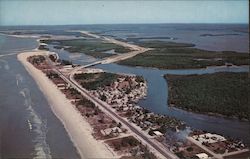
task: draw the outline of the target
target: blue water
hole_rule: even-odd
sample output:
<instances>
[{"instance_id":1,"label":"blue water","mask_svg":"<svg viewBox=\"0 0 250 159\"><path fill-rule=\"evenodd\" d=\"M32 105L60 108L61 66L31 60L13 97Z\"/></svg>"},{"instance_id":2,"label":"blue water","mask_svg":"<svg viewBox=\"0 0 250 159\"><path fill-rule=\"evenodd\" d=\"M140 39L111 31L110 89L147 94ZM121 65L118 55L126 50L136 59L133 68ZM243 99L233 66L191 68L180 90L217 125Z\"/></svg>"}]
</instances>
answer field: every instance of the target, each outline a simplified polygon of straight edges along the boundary
<instances>
[{"instance_id":1,"label":"blue water","mask_svg":"<svg viewBox=\"0 0 250 159\"><path fill-rule=\"evenodd\" d=\"M210 131L244 140L248 145L250 142L250 133L249 135L250 126L249 122L245 122L236 120L199 114L188 112L180 109L169 107L167 103L168 97L168 86L166 81L163 77L163 75L168 74L186 75L189 74L202 74L220 72L248 72L249 68L248 66L240 68L210 68L206 69L174 70L161 70L148 68L136 67L131 67L123 66L115 64L108 64L104 65L99 65L94 67L101 68L110 72L121 73L125 73L134 74L142 76L146 79L148 86L148 90L147 99L139 101L139 105L151 111L156 113L163 114L175 117L180 119L193 128Z\"/></svg>"},{"instance_id":2,"label":"blue water","mask_svg":"<svg viewBox=\"0 0 250 159\"><path fill-rule=\"evenodd\" d=\"M0 80L1 84L0 97L0 148L0 154L5 157L12 157L21 156L33 158L39 150L43 150L47 156L67 158L79 158L78 154L59 120L52 113L49 105L31 77L13 55L8 57L0 58ZM161 38L162 40L180 42L195 43L197 48L212 50L224 50L244 52L248 52L249 41L248 38L248 25L213 25L215 24L206 25L202 24L198 25L189 24L185 25L181 24L148 24L146 25L98 25L64 26L37 26L15 27L0 27L0 30L18 29L19 30L28 30L34 34L71 35L81 36L79 33L66 32L69 30L86 30L98 33L104 35L126 40L131 37L171 37L175 40ZM192 70L162 70L147 68L120 66L116 64L109 64L105 65L94 66L111 72L130 73L143 76L148 81L148 95L146 99L139 102L139 105L157 113L173 116L184 121L190 126L194 128L206 130L241 139L246 143L250 144L250 126L249 122L244 122L232 119L202 115L168 107L167 104L167 83L162 76L167 73L174 74L190 74L195 73L200 74L227 71L239 72L240 71L249 71L248 67L237 69L218 69L212 68L205 70L200 69ZM0 54L5 54L35 48L37 45L35 39L27 39L13 38L0 36L0 45L1 49ZM72 60L73 63L82 64L86 64L99 60L83 54L70 54L66 51L51 48L51 50L59 53L60 58ZM37 127L37 131L30 132L28 127L27 120L30 120ZM214 36L202 37L201 34L238 34L236 35ZM17 88L16 80L20 81ZM26 99L20 93L25 94ZM34 150L39 146L41 149Z\"/></svg>"},{"instance_id":3,"label":"blue water","mask_svg":"<svg viewBox=\"0 0 250 159\"><path fill-rule=\"evenodd\" d=\"M164 114L173 116L186 122L191 127L218 133L240 139L249 144L250 142L250 134L249 136L250 126L249 122L245 122L226 118L203 115L189 112L174 108L168 107L167 102L168 92L166 79L162 78L164 74L200 74L229 71L230 72L249 72L249 66L238 68L219 68L197 69L175 70L162 70L138 67L130 67L113 64L108 64L95 66L111 72L122 73L130 73L143 76L148 81L148 94L146 99L139 101L139 105L156 113ZM208 39L207 44L214 47L208 50L221 50L225 47L229 50L242 51L246 51L241 45L248 46L248 40L246 40L248 33L240 32L238 31L247 31L247 25L183 25L170 25L162 24L160 25L111 25L89 26L85 26L82 28L104 35L110 35L116 38L122 39L126 39L129 37L155 37L159 36L164 37L173 37L186 42L184 37L193 34L188 41L188 42L192 41L198 46L200 42L201 34L227 34L236 33L240 35L233 35L207 37L217 42L212 44ZM54 49L50 47L51 50L58 52L60 57L68 60L72 60L73 63L80 64L87 64L95 61L98 59L82 54L76 54L79 56L74 56L75 54L70 54L66 51L62 49L60 50ZM222 38L226 38L228 41L222 40L224 42L230 42L231 48L220 43ZM238 46L239 39L245 41ZM231 45L232 41L235 45ZM195 42L196 39L199 42ZM208 49L206 46L204 49ZM229 37L233 36L233 38Z\"/></svg>"},{"instance_id":4,"label":"blue water","mask_svg":"<svg viewBox=\"0 0 250 159\"><path fill-rule=\"evenodd\" d=\"M157 39L160 40L175 42L191 43L195 44L197 48L208 50L217 51L232 51L245 52L249 52L248 25L238 24L231 25L223 24L148 24L146 25L117 25L113 27L109 27L107 26L105 30L101 32L104 35L109 35L113 36L117 38L126 39L130 37L137 37L141 38L146 37L162 37L160 38L168 37L174 40L168 39ZM223 36L200 36L203 34L221 35L226 34ZM95 30L102 30L101 27Z\"/></svg>"},{"instance_id":5,"label":"blue water","mask_svg":"<svg viewBox=\"0 0 250 159\"><path fill-rule=\"evenodd\" d=\"M35 157L42 158L80 158L75 148L69 138L62 124L55 116L52 112L50 107L42 93L37 86L34 80L30 76L19 61L17 59L16 55L13 55L0 58L0 114L0 158L31 158ZM0 36L0 55L16 52L21 52L24 50L33 49L37 47L36 39L24 38L26 39L3 36ZM29 127L29 121L32 125L32 131Z\"/></svg>"},{"instance_id":6,"label":"blue water","mask_svg":"<svg viewBox=\"0 0 250 159\"><path fill-rule=\"evenodd\" d=\"M197 48L219 51L228 51L249 52L249 39L248 24L117 24L115 25L108 24L104 25L79 25L57 26L32 26L4 27L0 27L0 31L12 30L29 30L28 33L41 34L64 35L71 35L80 36L79 32L67 32L74 30L86 30L92 32L98 33L104 35L114 36L116 38L123 39L125 40L130 37L137 37L141 38L146 37L162 37L160 38L169 37L175 39L173 40L168 39L167 41L177 42L194 43ZM225 36L200 36L203 34L221 35L225 34ZM230 35L235 34L237 35Z\"/></svg>"},{"instance_id":7,"label":"blue water","mask_svg":"<svg viewBox=\"0 0 250 159\"><path fill-rule=\"evenodd\" d=\"M136 67L125 66L116 64L103 64L101 65L93 66L96 68L100 68L110 72L119 73L123 73L134 74L142 76L146 79L148 87L148 91L147 98L139 101L138 105L139 105L151 111L156 113L163 114L175 117L182 120L186 123L193 128L205 130L212 132L214 132L228 136L234 137L238 139L242 139L246 143L250 144L250 133L249 135L250 126L249 122L245 122L226 118L209 116L205 115L188 112L180 109L169 107L167 103L168 97L167 81L162 76L168 74L186 75L189 74L202 74L220 72L249 72L249 66L244 66L236 68L232 67L226 67L222 68L218 67L211 67L207 69L193 69L171 70L162 70L150 68ZM64 50L51 49L53 47L48 47L53 51L58 53L60 58L70 60L74 63L78 64L83 65L94 62L99 59L96 59L87 55L78 53L74 54L68 52ZM81 55L75 57L73 55ZM70 58L73 56L75 58Z\"/></svg>"}]
</instances>

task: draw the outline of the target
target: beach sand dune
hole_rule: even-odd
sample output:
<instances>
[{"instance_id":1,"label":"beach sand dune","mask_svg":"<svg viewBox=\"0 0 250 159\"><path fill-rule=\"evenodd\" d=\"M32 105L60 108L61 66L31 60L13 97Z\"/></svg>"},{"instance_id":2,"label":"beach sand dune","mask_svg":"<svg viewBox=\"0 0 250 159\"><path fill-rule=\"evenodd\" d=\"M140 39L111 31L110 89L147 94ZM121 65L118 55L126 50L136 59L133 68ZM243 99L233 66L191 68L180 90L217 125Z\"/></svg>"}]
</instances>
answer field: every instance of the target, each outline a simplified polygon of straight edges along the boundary
<instances>
[{"instance_id":1,"label":"beach sand dune","mask_svg":"<svg viewBox=\"0 0 250 159\"><path fill-rule=\"evenodd\" d=\"M72 141L80 154L81 158L117 158L108 148L103 142L95 140L91 134L92 133L92 129L88 122L87 122L65 96L55 85L54 83L47 78L45 74L41 71L37 69L31 64L27 61L27 57L34 55L44 55L49 52L43 51L33 51L29 52L21 53L17 55L19 61L23 64L25 68L33 78L36 82L40 89L43 93L48 101L54 114L58 117L63 124Z\"/></svg>"}]
</instances>

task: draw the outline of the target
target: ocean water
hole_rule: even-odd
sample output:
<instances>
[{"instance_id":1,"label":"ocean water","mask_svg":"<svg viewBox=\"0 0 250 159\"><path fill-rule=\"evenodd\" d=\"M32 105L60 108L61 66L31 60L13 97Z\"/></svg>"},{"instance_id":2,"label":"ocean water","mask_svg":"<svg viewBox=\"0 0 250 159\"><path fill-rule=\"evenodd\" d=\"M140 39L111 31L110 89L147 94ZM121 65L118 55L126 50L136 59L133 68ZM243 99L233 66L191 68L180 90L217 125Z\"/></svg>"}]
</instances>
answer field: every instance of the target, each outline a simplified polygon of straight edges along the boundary
<instances>
[{"instance_id":1,"label":"ocean water","mask_svg":"<svg viewBox=\"0 0 250 159\"><path fill-rule=\"evenodd\" d=\"M133 37L133 38L154 37L155 39L167 41L176 42L192 43L196 45L197 48L218 51L228 51L249 52L249 37L248 24L114 24L107 24L105 25L78 25L56 26L36 26L0 27L0 31L13 30L19 31L22 30L26 31L27 33L40 34L67 35L73 35L78 36L82 35L78 32L76 30L85 30L103 35L110 36L117 38L126 40L127 39ZM211 36L201 36L207 34ZM77 32L72 32L74 30ZM166 38L173 38L169 39Z\"/></svg>"},{"instance_id":2,"label":"ocean water","mask_svg":"<svg viewBox=\"0 0 250 159\"><path fill-rule=\"evenodd\" d=\"M63 126L52 112L48 103L34 81L16 58L16 54L10 56L0 57L0 150L0 158L15 157L26 157L31 158L35 157L60 158L79 158L75 148L69 138ZM74 35L81 36L76 32L68 32L74 30L86 30L107 36L111 36L118 39L130 40L128 38L138 38L149 37L166 41L193 43L199 48L208 50L249 52L248 25L219 25L211 24L207 25L203 24L185 24L149 24L131 25L89 25L67 26L37 26L15 27L0 27L0 31L13 30L25 30L30 34ZM250 144L250 136L249 134L250 126L249 122L243 122L236 120L209 116L192 113L177 109L172 109L167 106L167 83L162 76L165 73L179 74L204 73L204 70L178 70L162 70L134 67L130 67L112 64L100 65L94 67L102 68L111 72L132 73L142 76L149 81L149 86L147 99L139 102L139 105L144 107L154 112L170 115L182 120L192 127L219 133L244 140L246 143ZM10 37L0 35L0 55L16 52L16 53L36 48L37 44L36 39ZM58 52L60 57L64 59L69 59L78 64L88 64L98 59L79 53L75 54L71 54L66 51L51 48L52 51ZM240 69L232 70L208 69L206 73L226 71L232 71L236 72L243 71L249 71L249 67ZM200 36L204 34L208 34L213 36ZM33 127L30 131L30 123Z\"/></svg>"},{"instance_id":3,"label":"ocean water","mask_svg":"<svg viewBox=\"0 0 250 159\"><path fill-rule=\"evenodd\" d=\"M22 65L17 59L16 55L9 55L11 56L0 57L0 125L0 158L80 158L75 148L69 138L62 124L53 114L49 105L42 93L37 86L35 82L30 76ZM33 49L37 47L36 39L10 37L0 35L0 55L4 55L15 52L17 53L26 50Z\"/></svg>"},{"instance_id":4,"label":"ocean water","mask_svg":"<svg viewBox=\"0 0 250 159\"><path fill-rule=\"evenodd\" d=\"M146 25L118 25L115 29L111 29L101 32L104 35L109 35L120 38L125 40L130 37L136 38L153 37L152 41L153 40L161 40L166 41L177 42L192 43L196 45L195 47L202 49L216 51L232 51L245 52L249 52L248 25L240 24L196 24L148 24ZM202 36L206 34L211 36ZM109 26L105 28L110 28Z\"/></svg>"}]
</instances>

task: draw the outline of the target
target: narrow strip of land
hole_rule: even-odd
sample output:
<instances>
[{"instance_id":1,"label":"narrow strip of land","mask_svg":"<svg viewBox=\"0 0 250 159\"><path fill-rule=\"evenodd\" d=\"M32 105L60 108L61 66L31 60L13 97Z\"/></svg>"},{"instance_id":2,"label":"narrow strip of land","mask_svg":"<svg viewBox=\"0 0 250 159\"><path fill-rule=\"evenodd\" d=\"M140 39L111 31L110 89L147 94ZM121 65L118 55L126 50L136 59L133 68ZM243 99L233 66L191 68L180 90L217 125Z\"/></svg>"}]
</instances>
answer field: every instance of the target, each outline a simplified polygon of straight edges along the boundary
<instances>
[{"instance_id":1,"label":"narrow strip of land","mask_svg":"<svg viewBox=\"0 0 250 159\"><path fill-rule=\"evenodd\" d=\"M97 106L104 112L110 116L115 120L120 122L121 123L133 133L140 141L166 158L176 159L178 157L168 150L163 148L150 139L143 133L141 132L132 125L117 114L111 108L111 106L97 98L93 97L88 91L80 86L74 78L74 74L79 70L83 68L89 67L94 65L107 63L111 63L130 58L136 55L144 52L148 50L150 50L150 48L145 48L135 45L120 41L114 39L101 36L90 33L89 32L81 31L81 33L82 33L95 38L100 39L126 47L130 47L132 51L130 52L115 56L110 57L103 60L97 61L93 63L75 68L71 72L69 77L67 77L63 74L55 67L54 68L53 64L47 56L47 61L50 61L51 66L56 73L64 80L83 95L85 97L92 102Z\"/></svg>"},{"instance_id":2,"label":"narrow strip of land","mask_svg":"<svg viewBox=\"0 0 250 159\"><path fill-rule=\"evenodd\" d=\"M164 157L166 158L177 159L178 157L168 150L163 148L155 143L144 134L137 129L127 121L125 120L113 111L110 106L106 103L97 98L92 96L87 90L83 88L75 81L74 77L74 73L71 74L69 78L67 77L62 73L55 67L54 68L52 63L51 62L51 66L56 73L66 82L69 84L79 92L86 98L92 102L97 106L105 113L107 114L115 120L123 124L123 126L132 132L140 141L160 154ZM48 61L51 61L49 60L51 59L47 58Z\"/></svg>"},{"instance_id":3,"label":"narrow strip of land","mask_svg":"<svg viewBox=\"0 0 250 159\"><path fill-rule=\"evenodd\" d=\"M100 61L95 62L92 64L87 65L79 67L73 70L68 78L64 75L58 70L54 67L54 71L58 73L61 77L63 79L82 94L84 96L89 100L98 106L101 110L109 115L115 120L120 122L121 123L130 130L131 130L134 135L141 140L141 142L157 151L158 152L166 158L178 158L178 157L168 150L164 149L160 146L156 144L144 134L138 130L136 128L113 111L110 106L106 103L97 98L93 97L87 90L83 88L76 82L74 78L74 74L80 69L101 63L111 63L126 59L126 58L130 58L136 55L144 52L148 50L150 50L150 48L145 48L135 45L130 44L110 38L104 37L90 33L85 31L81 31L81 33L85 34L92 37L105 40L109 42L117 44L122 46L131 48L132 51L124 54L111 57L108 58Z\"/></svg>"},{"instance_id":4,"label":"narrow strip of land","mask_svg":"<svg viewBox=\"0 0 250 159\"><path fill-rule=\"evenodd\" d=\"M28 57L36 55L41 55L43 56L47 54L47 52L35 51L33 52L28 52L22 53L18 55L18 60L23 64L25 68L28 72L35 80L39 87L41 89L51 106L52 110L59 119L60 119L82 158L100 158L105 156L107 158L117 158L118 156L112 154L101 141L94 139L92 135L92 128L91 126L74 107L72 104L65 96L46 76L43 72L37 69L30 63L27 60Z\"/></svg>"},{"instance_id":5,"label":"narrow strip of land","mask_svg":"<svg viewBox=\"0 0 250 159\"><path fill-rule=\"evenodd\" d=\"M115 56L109 57L100 61L100 63L104 64L117 62L123 60L133 57L141 53L143 53L149 50L151 50L151 48L147 48L139 46L134 44L130 44L126 42L121 41L108 37L106 37L90 33L86 31L79 31L82 33L88 36L106 41L112 43L125 47L127 47L131 49L131 51L127 53L121 54Z\"/></svg>"},{"instance_id":6,"label":"narrow strip of land","mask_svg":"<svg viewBox=\"0 0 250 159\"><path fill-rule=\"evenodd\" d=\"M130 48L131 50L130 52L117 55L102 59L92 63L82 66L77 67L72 71L72 75L79 70L83 68L90 67L99 64L105 64L117 62L123 60L134 57L135 56L139 54L143 53L147 51L152 50L152 48L147 48L132 44L131 44L121 41L111 38L98 35L85 31L79 31L82 33L86 35L94 38L99 39L112 43L116 44L121 46Z\"/></svg>"}]
</instances>

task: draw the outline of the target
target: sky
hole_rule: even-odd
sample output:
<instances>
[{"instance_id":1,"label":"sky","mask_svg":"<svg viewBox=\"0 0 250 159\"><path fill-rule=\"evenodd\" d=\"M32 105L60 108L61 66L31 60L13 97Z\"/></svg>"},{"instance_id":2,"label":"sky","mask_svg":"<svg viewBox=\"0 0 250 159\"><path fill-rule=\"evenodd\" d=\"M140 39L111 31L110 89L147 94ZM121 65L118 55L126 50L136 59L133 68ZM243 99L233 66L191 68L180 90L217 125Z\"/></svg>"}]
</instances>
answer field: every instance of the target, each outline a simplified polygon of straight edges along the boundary
<instances>
[{"instance_id":1,"label":"sky","mask_svg":"<svg viewBox=\"0 0 250 159\"><path fill-rule=\"evenodd\" d=\"M60 25L83 24L102 24L145 23L249 23L248 19L249 7L248 0L158 0L154 1L146 0L145 1L141 0L93 0L91 1L81 0L5 0L0 0L0 25Z\"/></svg>"}]
</instances>

